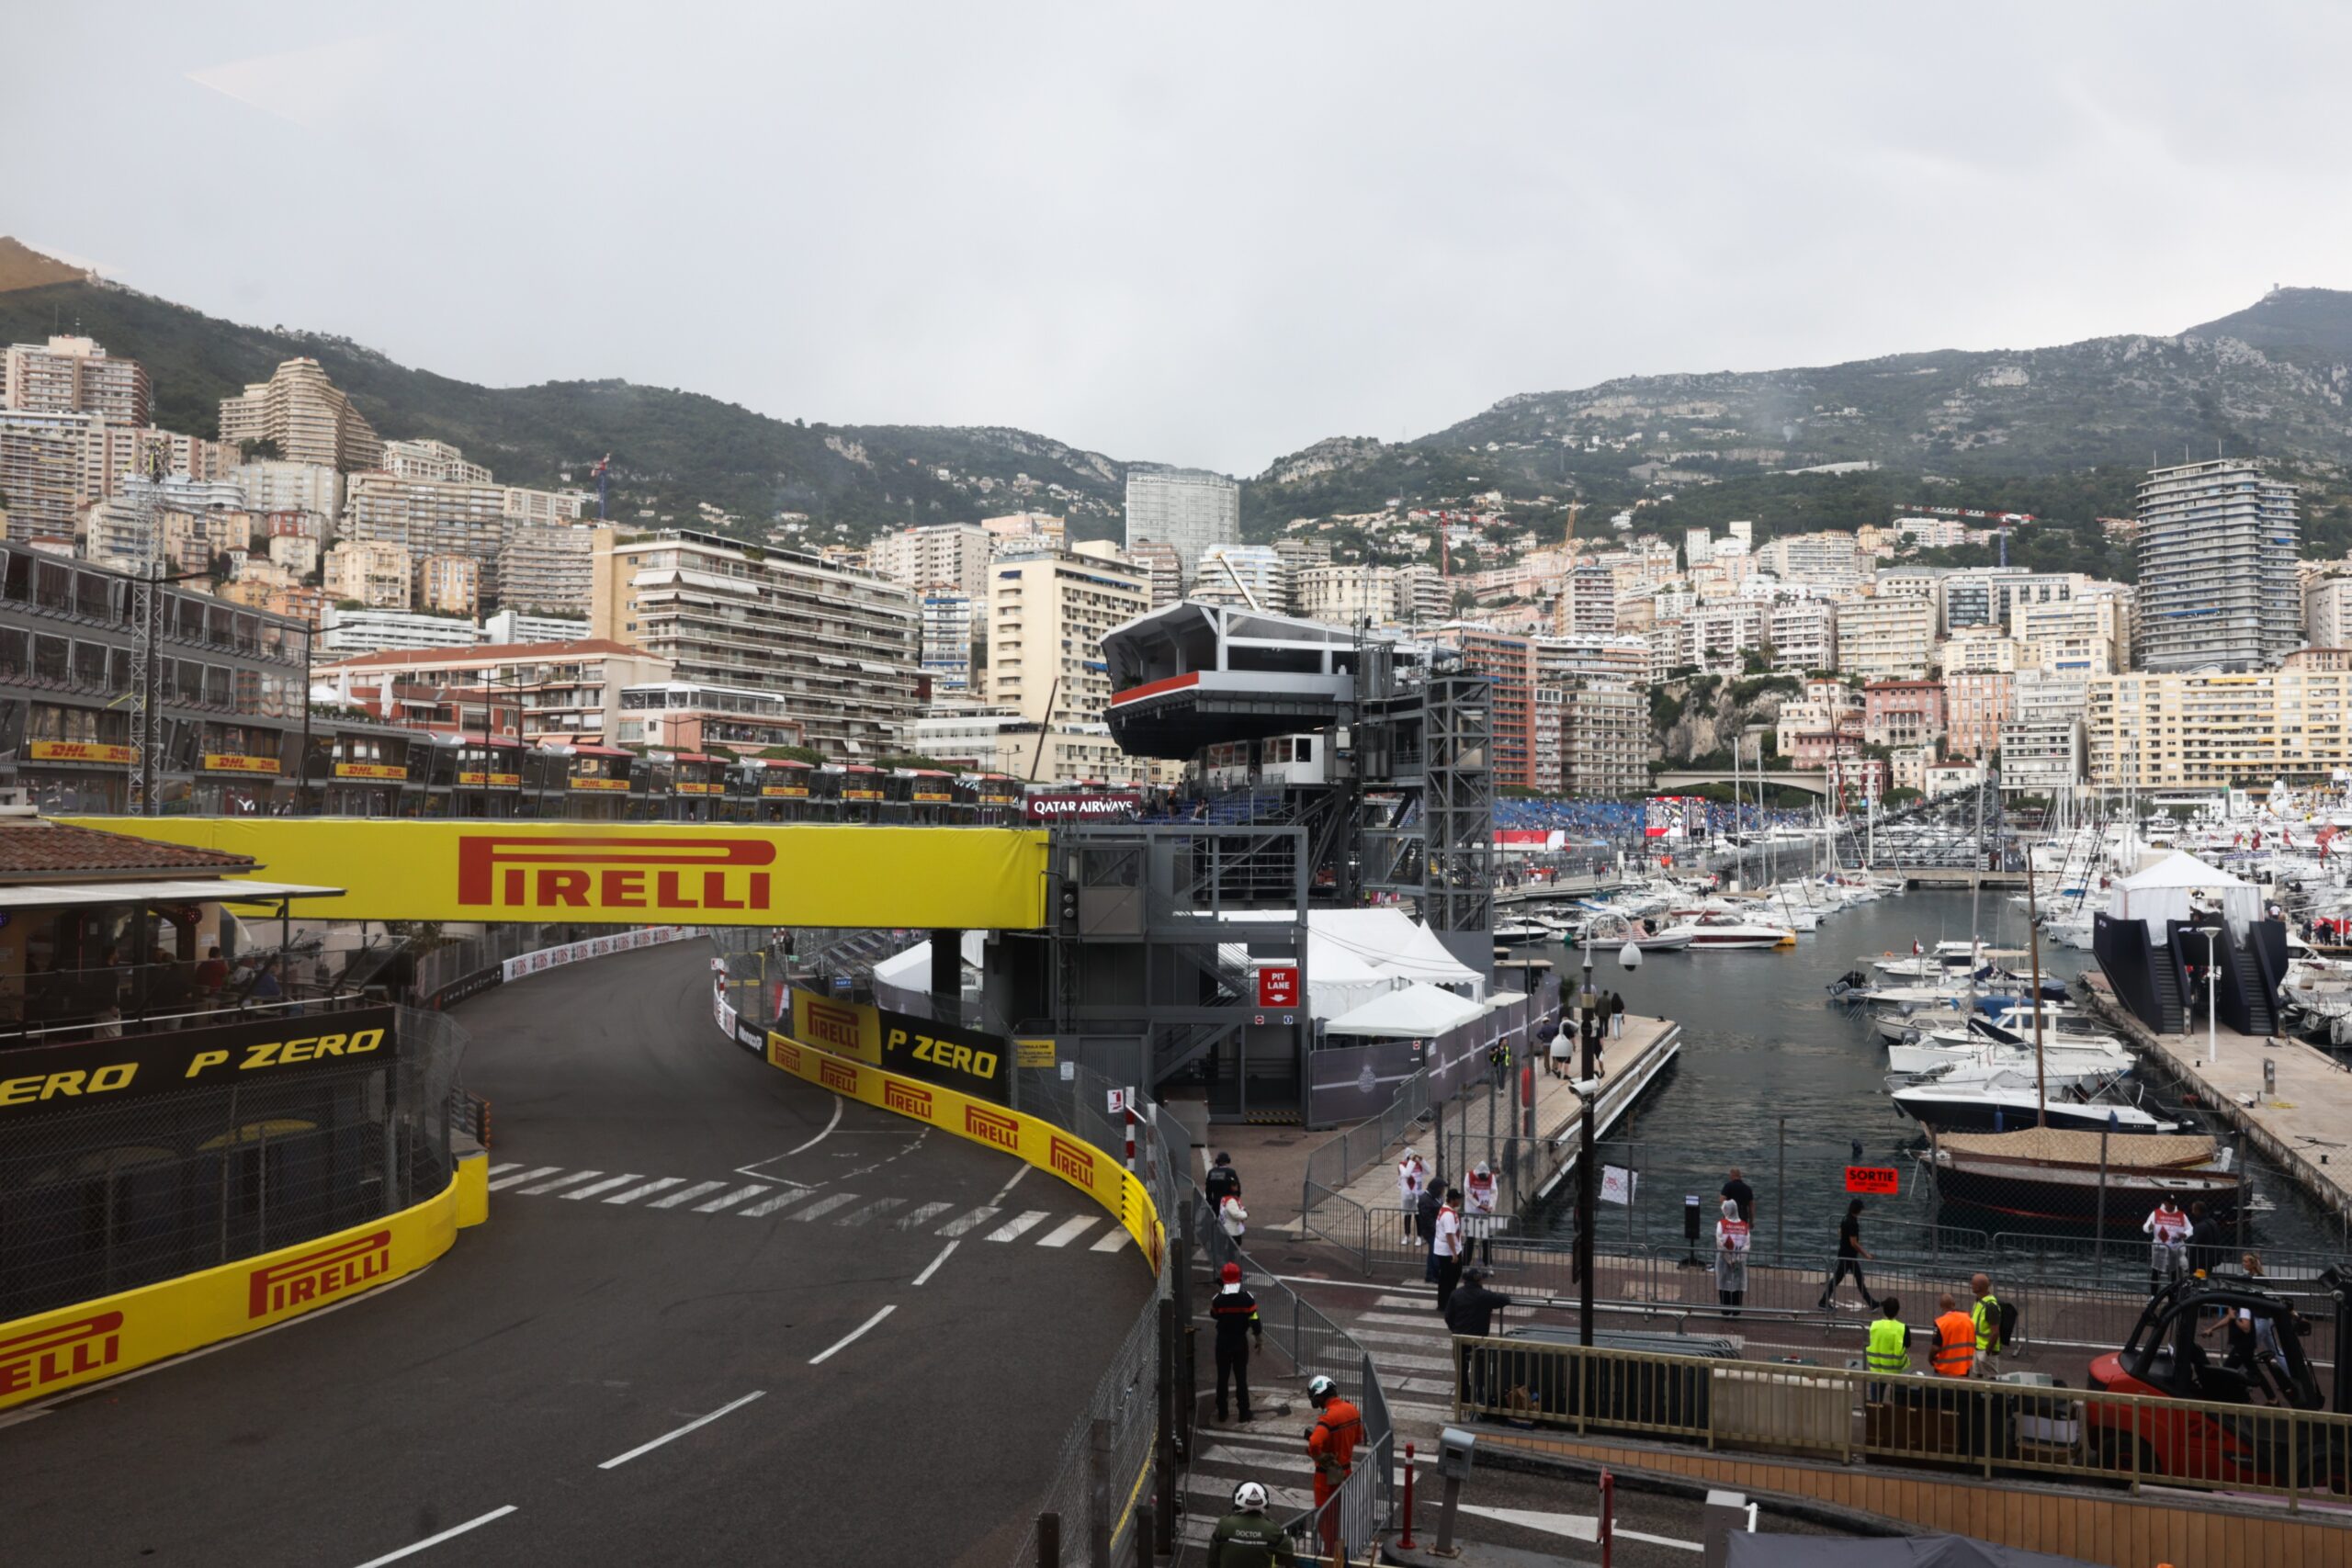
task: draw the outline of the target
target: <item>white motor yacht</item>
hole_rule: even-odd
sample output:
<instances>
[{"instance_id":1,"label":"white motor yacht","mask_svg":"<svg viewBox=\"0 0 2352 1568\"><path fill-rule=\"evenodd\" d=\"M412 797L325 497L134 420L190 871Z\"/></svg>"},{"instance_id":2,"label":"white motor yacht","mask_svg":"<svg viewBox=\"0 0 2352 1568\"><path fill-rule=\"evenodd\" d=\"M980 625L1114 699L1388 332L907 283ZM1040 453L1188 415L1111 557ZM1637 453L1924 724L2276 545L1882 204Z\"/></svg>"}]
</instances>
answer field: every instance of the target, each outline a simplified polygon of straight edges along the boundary
<instances>
[{"instance_id":1,"label":"white motor yacht","mask_svg":"<svg viewBox=\"0 0 2352 1568\"><path fill-rule=\"evenodd\" d=\"M1669 929L1668 935L1684 934L1687 946L1692 950L1763 950L1795 946L1795 932L1786 926L1723 912L1708 912L1688 925Z\"/></svg>"}]
</instances>

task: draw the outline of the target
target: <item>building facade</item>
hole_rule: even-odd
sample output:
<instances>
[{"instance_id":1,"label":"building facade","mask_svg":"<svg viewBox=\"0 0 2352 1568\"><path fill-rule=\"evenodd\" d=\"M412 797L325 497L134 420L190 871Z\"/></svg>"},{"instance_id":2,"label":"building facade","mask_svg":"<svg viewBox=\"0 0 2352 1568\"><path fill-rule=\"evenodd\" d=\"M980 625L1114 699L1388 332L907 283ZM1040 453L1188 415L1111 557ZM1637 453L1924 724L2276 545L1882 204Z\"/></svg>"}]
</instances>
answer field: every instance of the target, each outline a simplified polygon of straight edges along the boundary
<instances>
[{"instance_id":1,"label":"building facade","mask_svg":"<svg viewBox=\"0 0 2352 1568\"><path fill-rule=\"evenodd\" d=\"M152 389L147 373L138 361L111 355L93 340L80 336L51 336L44 344L13 344L0 357L0 403L13 410L33 412L92 413L133 428L149 425L152 414Z\"/></svg>"},{"instance_id":2,"label":"building facade","mask_svg":"<svg viewBox=\"0 0 2352 1568\"><path fill-rule=\"evenodd\" d=\"M1188 584L1196 577L1200 554L1211 546L1241 544L1238 482L1211 471L1170 467L1133 466L1128 469L1125 490L1125 542L1129 548L1147 541L1163 542L1176 547Z\"/></svg>"},{"instance_id":3,"label":"building facade","mask_svg":"<svg viewBox=\"0 0 2352 1568\"><path fill-rule=\"evenodd\" d=\"M2133 650L2139 668L2158 672L2211 668L2244 671L2271 668L2302 643L2301 604L2295 568L2300 553L2295 487L2267 479L2252 461L2219 459L2154 468L2139 488L2134 547L2138 568Z\"/></svg>"},{"instance_id":4,"label":"building facade","mask_svg":"<svg viewBox=\"0 0 2352 1568\"><path fill-rule=\"evenodd\" d=\"M1078 553L997 562L990 570L988 603L987 705L1053 729L1102 723L1112 690L1101 637L1111 629L1149 611L1149 587L1145 572L1104 546L1080 546Z\"/></svg>"},{"instance_id":5,"label":"building facade","mask_svg":"<svg viewBox=\"0 0 2352 1568\"><path fill-rule=\"evenodd\" d=\"M2352 755L2352 681L2340 650L2305 649L2290 654L2278 669L2251 671L2141 671L2092 679L2086 683L2086 748L2088 782L2100 789L2267 787L2276 779L2293 784L2326 784Z\"/></svg>"},{"instance_id":6,"label":"building facade","mask_svg":"<svg viewBox=\"0 0 2352 1568\"><path fill-rule=\"evenodd\" d=\"M1867 680L1919 680L1928 668L1936 625L1936 607L1931 587L1927 594L1900 593L1858 598L1840 604L1837 612L1838 671Z\"/></svg>"},{"instance_id":7,"label":"building facade","mask_svg":"<svg viewBox=\"0 0 2352 1568\"><path fill-rule=\"evenodd\" d=\"M672 673L670 663L640 649L593 637L580 642L520 645L474 644L459 649L386 649L338 660L314 671L314 682L351 693L348 702L390 722L403 722L408 700L441 702L450 689L487 693L520 705L522 739L603 739L620 736L624 691L667 682Z\"/></svg>"},{"instance_id":8,"label":"building facade","mask_svg":"<svg viewBox=\"0 0 2352 1568\"><path fill-rule=\"evenodd\" d=\"M220 400L220 439L239 448L246 441L274 442L279 459L334 468L346 473L378 467L383 446L370 424L352 406L314 359L298 358L281 363L267 382L248 385L240 396Z\"/></svg>"}]
</instances>

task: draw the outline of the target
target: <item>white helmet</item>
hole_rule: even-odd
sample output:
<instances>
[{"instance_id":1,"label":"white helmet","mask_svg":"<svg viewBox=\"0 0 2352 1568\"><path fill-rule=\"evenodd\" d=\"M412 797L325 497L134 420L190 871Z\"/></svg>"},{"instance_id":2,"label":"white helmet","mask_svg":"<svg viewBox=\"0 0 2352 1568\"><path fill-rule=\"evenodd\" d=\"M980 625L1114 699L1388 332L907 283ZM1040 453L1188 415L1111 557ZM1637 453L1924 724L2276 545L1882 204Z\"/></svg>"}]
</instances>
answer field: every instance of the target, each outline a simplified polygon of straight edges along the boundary
<instances>
[{"instance_id":1,"label":"white helmet","mask_svg":"<svg viewBox=\"0 0 2352 1568\"><path fill-rule=\"evenodd\" d=\"M1237 1510L1262 1512L1268 1503L1268 1494L1264 1486L1253 1481L1245 1481L1236 1487L1233 1495L1233 1506Z\"/></svg>"},{"instance_id":2,"label":"white helmet","mask_svg":"<svg viewBox=\"0 0 2352 1568\"><path fill-rule=\"evenodd\" d=\"M1329 1376L1318 1375L1311 1380L1306 1387L1306 1393L1310 1402L1319 1403L1336 1393L1336 1384Z\"/></svg>"},{"instance_id":3,"label":"white helmet","mask_svg":"<svg viewBox=\"0 0 2352 1568\"><path fill-rule=\"evenodd\" d=\"M1487 1162L1480 1161L1476 1168L1476 1174L1481 1177L1486 1177L1491 1175Z\"/></svg>"}]
</instances>

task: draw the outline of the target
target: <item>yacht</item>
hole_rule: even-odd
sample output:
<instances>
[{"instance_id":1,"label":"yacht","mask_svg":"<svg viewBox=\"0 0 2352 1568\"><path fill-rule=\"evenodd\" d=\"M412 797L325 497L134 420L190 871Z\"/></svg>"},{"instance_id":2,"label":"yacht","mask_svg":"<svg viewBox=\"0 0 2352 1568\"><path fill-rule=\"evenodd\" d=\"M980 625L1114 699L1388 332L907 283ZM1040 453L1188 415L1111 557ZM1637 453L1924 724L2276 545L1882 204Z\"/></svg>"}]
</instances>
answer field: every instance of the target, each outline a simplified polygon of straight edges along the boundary
<instances>
[{"instance_id":1,"label":"yacht","mask_svg":"<svg viewBox=\"0 0 2352 1568\"><path fill-rule=\"evenodd\" d=\"M1667 935L1682 934L1690 950L1764 950L1795 945L1795 932L1787 927L1729 913L1710 911L1688 925L1671 928Z\"/></svg>"},{"instance_id":2,"label":"yacht","mask_svg":"<svg viewBox=\"0 0 2352 1568\"><path fill-rule=\"evenodd\" d=\"M1932 1081L1893 1091L1891 1098L1898 1112L1939 1133L2002 1131L2040 1125L2093 1132L2110 1126L2123 1134L2170 1134L2180 1130L2182 1124L2155 1116L2138 1106L2116 1099L2092 1098L2083 1089L2050 1089L2045 1101L2033 1072L2003 1068L1957 1083Z\"/></svg>"}]
</instances>

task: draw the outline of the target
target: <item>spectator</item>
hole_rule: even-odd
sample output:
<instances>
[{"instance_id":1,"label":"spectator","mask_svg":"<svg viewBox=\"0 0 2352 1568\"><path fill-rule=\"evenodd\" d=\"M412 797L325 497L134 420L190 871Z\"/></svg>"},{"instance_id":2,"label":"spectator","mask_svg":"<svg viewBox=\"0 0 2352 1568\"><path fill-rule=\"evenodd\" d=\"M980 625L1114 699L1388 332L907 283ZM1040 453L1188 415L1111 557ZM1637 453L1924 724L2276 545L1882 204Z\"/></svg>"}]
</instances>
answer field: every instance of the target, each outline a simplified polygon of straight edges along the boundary
<instances>
[{"instance_id":1,"label":"spectator","mask_svg":"<svg viewBox=\"0 0 2352 1568\"><path fill-rule=\"evenodd\" d=\"M1492 1336L1494 1314L1511 1304L1511 1298L1486 1287L1483 1269L1464 1269L1461 1283L1443 1313L1449 1331L1458 1337L1484 1339ZM1489 1363L1494 1358L1494 1352L1469 1346L1457 1346L1459 1392L1474 1408L1487 1404ZM1503 1381L1498 1377L1492 1380L1498 1385Z\"/></svg>"},{"instance_id":2,"label":"spectator","mask_svg":"<svg viewBox=\"0 0 2352 1568\"><path fill-rule=\"evenodd\" d=\"M284 992L277 975L277 961L274 958L265 959L256 971L247 993L250 999L256 1001L274 1001L282 999Z\"/></svg>"},{"instance_id":3,"label":"spectator","mask_svg":"<svg viewBox=\"0 0 2352 1568\"><path fill-rule=\"evenodd\" d=\"M1419 1218L1423 1196L1430 1184L1427 1164L1413 1147L1408 1146L1398 1165L1398 1188L1405 1238L1408 1247L1414 1238L1417 1222Z\"/></svg>"},{"instance_id":4,"label":"spectator","mask_svg":"<svg viewBox=\"0 0 2352 1568\"><path fill-rule=\"evenodd\" d=\"M1241 1183L1227 1152L1219 1151L1215 1156L1212 1165L1204 1180L1203 1190L1213 1211L1221 1205L1226 1197L1239 1198L1242 1194Z\"/></svg>"},{"instance_id":5,"label":"spectator","mask_svg":"<svg viewBox=\"0 0 2352 1568\"><path fill-rule=\"evenodd\" d=\"M1424 1182L1417 1201L1415 1213L1419 1239L1425 1250L1425 1279L1432 1283L1438 1279L1436 1257L1436 1235L1438 1220L1442 1206L1441 1195L1435 1182Z\"/></svg>"},{"instance_id":6,"label":"spectator","mask_svg":"<svg viewBox=\"0 0 2352 1568\"><path fill-rule=\"evenodd\" d=\"M1622 996L1613 989L1607 993L1605 1000L1608 1016L1610 1038L1623 1038L1623 1021L1626 1009Z\"/></svg>"},{"instance_id":7,"label":"spectator","mask_svg":"<svg viewBox=\"0 0 2352 1568\"><path fill-rule=\"evenodd\" d=\"M1449 1188L1436 1218L1433 1248L1437 1277L1437 1304L1442 1314L1451 1304L1462 1272L1464 1252L1464 1239L1461 1215L1462 1193L1458 1189Z\"/></svg>"},{"instance_id":8,"label":"spectator","mask_svg":"<svg viewBox=\"0 0 2352 1568\"><path fill-rule=\"evenodd\" d=\"M1863 1276L1861 1262L1874 1258L1861 1243L1860 1219L1864 1207L1863 1199L1852 1199L1838 1229L1837 1260L1817 1305L1826 1310L1831 1307L1838 1284L1850 1273L1868 1309L1876 1310L1877 1303L1872 1298Z\"/></svg>"},{"instance_id":9,"label":"spectator","mask_svg":"<svg viewBox=\"0 0 2352 1568\"><path fill-rule=\"evenodd\" d=\"M1744 1179L1741 1168L1736 1166L1730 1168L1725 1181L1720 1190L1720 1196L1736 1203L1738 1207L1737 1218L1752 1225L1754 1215L1755 1195L1753 1189Z\"/></svg>"},{"instance_id":10,"label":"spectator","mask_svg":"<svg viewBox=\"0 0 2352 1568\"><path fill-rule=\"evenodd\" d=\"M207 956L196 968L196 983L198 991L205 998L217 998L227 983L231 971L217 943L208 947Z\"/></svg>"},{"instance_id":11,"label":"spectator","mask_svg":"<svg viewBox=\"0 0 2352 1568\"><path fill-rule=\"evenodd\" d=\"M1734 1199L1724 1198L1716 1227L1716 1270L1719 1302L1726 1316L1736 1318L1744 1303L1751 1231Z\"/></svg>"},{"instance_id":12,"label":"spectator","mask_svg":"<svg viewBox=\"0 0 2352 1568\"><path fill-rule=\"evenodd\" d=\"M1248 1219L1247 1213L1238 1194L1225 1198L1218 1207L1219 1226L1223 1237L1222 1260L1237 1263L1242 1255Z\"/></svg>"}]
</instances>

